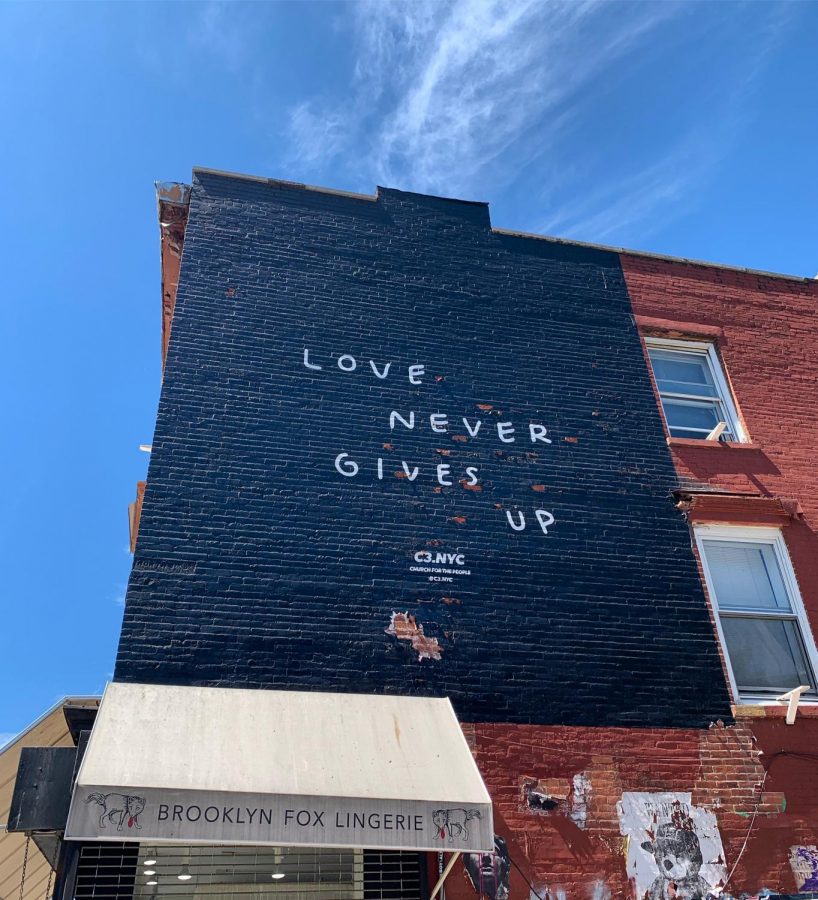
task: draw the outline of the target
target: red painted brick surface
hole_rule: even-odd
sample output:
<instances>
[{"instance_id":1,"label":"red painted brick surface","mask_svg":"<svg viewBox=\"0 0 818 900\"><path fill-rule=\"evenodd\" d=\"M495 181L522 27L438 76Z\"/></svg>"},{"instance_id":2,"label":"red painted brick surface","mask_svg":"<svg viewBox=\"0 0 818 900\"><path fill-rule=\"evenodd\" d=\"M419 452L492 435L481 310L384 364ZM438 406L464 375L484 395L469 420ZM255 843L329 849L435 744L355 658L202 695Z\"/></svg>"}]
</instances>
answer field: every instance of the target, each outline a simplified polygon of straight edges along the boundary
<instances>
[{"instance_id":1,"label":"red painted brick surface","mask_svg":"<svg viewBox=\"0 0 818 900\"><path fill-rule=\"evenodd\" d=\"M749 496L798 501L802 513L784 528L784 535L814 632L818 630L818 418L818 281L799 281L622 254L621 260L635 315L665 323L639 326L649 333L667 332L675 321L685 333L694 325L705 326L701 333L721 329L715 342L751 443L750 447L671 441L671 451L680 477ZM752 519L734 518L735 525Z\"/></svg>"},{"instance_id":2,"label":"red painted brick surface","mask_svg":"<svg viewBox=\"0 0 818 900\"><path fill-rule=\"evenodd\" d=\"M463 726L494 803L496 832L506 839L511 857L523 872L512 869L511 900L530 896L524 876L542 896L596 898L634 896L625 873L624 847L617 814L617 803L624 791L691 792L693 804L713 809L718 820L728 872L739 862L725 892L734 896L768 887L792 894L797 889L788 859L790 845L815 843L818 799L818 717L806 714L794 728L784 725L782 712L771 717L739 719L735 725L714 724L710 729L622 729L480 724ZM557 794L560 783L569 792L574 774L586 774L591 786L585 828L580 828L562 812L535 812L527 807L522 791L525 781L538 781ZM476 896L463 866L458 863L447 882L446 895L449 900L464 900ZM758 789L770 767L761 797ZM750 823L757 804L758 810L751 832ZM815 759L791 755L815 753ZM750 831L747 847L738 857Z\"/></svg>"},{"instance_id":3,"label":"red painted brick surface","mask_svg":"<svg viewBox=\"0 0 818 900\"><path fill-rule=\"evenodd\" d=\"M805 601L815 627L818 607L818 467L815 463L818 446L818 281L798 281L623 254L622 265L635 316L668 322L691 323L722 331L715 342L752 445L748 448L715 444L692 446L672 441L671 450L679 475L687 479L751 496L798 500L804 516L784 532Z\"/></svg>"}]
</instances>

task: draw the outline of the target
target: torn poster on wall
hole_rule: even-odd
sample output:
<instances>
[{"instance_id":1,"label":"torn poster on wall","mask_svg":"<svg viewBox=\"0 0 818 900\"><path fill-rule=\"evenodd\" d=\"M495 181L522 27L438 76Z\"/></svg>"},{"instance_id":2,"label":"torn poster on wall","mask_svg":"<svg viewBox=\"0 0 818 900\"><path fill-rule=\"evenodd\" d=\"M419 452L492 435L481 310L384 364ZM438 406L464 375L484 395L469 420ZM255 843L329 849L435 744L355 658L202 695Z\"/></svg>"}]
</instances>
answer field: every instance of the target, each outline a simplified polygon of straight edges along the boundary
<instances>
[{"instance_id":1,"label":"torn poster on wall","mask_svg":"<svg viewBox=\"0 0 818 900\"><path fill-rule=\"evenodd\" d=\"M506 842L501 836L494 834L495 851L491 853L470 853L464 855L464 866L474 889L482 900L506 900L509 896L509 878L511 864Z\"/></svg>"},{"instance_id":2,"label":"torn poster on wall","mask_svg":"<svg viewBox=\"0 0 818 900\"><path fill-rule=\"evenodd\" d=\"M710 810L692 805L690 792L666 793L625 792L617 806L621 833L626 837L626 863L628 876L634 884L636 900L698 900L710 894L720 894L727 877L723 847L715 816Z\"/></svg>"},{"instance_id":3,"label":"torn poster on wall","mask_svg":"<svg viewBox=\"0 0 818 900\"><path fill-rule=\"evenodd\" d=\"M798 891L818 891L818 848L814 845L790 847L789 859L796 883Z\"/></svg>"}]
</instances>

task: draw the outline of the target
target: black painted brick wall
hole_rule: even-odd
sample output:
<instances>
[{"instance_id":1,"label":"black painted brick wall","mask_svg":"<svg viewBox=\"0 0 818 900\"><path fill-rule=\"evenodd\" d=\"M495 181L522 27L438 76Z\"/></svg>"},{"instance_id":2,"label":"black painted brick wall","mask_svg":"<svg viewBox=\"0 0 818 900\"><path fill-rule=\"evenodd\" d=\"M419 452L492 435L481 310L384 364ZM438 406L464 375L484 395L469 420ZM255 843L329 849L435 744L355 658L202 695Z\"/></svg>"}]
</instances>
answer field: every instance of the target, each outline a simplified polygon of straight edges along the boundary
<instances>
[{"instance_id":1,"label":"black painted brick wall","mask_svg":"<svg viewBox=\"0 0 818 900\"><path fill-rule=\"evenodd\" d=\"M615 254L491 232L487 206L381 189L375 201L199 172L195 178L175 315L115 678L131 681L449 695L464 720L603 725L702 725L729 714L726 689L685 523L671 502L674 474ZM470 574L440 585L409 571L415 551L462 552ZM408 612L438 644L441 659L421 659L410 641L387 634L392 612ZM339 475L333 461L344 450L361 466L355 479ZM418 416L415 430L388 429L391 409ZM458 483L467 464L478 467L481 491L469 491ZM553 444L529 443L528 421L544 423ZM437 464L450 463L455 484L435 490ZM448 413L450 433L433 434L427 416ZM476 437L463 442L462 416L485 423ZM394 477L402 459L421 470L414 482ZM393 362L388 380L374 377L368 359ZM498 440L496 422L515 422L515 443ZM557 519L545 535L532 517L538 507ZM345 352L357 359L357 371L342 373L334 360ZM505 510L526 515L526 531L513 532ZM425 364L422 385L409 384L407 366ZM304 368L304 347L321 371ZM376 478L377 457L384 459L384 479Z\"/></svg>"}]
</instances>

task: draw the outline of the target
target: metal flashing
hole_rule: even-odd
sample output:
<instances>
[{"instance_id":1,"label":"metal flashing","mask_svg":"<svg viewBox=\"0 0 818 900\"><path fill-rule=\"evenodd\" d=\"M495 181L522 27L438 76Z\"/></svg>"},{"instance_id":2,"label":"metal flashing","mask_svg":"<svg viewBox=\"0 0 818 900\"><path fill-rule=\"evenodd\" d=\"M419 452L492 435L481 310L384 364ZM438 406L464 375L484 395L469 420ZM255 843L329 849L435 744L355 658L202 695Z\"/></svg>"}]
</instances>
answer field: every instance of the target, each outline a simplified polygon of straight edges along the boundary
<instances>
[{"instance_id":1,"label":"metal flashing","mask_svg":"<svg viewBox=\"0 0 818 900\"><path fill-rule=\"evenodd\" d=\"M0 753L4 753L28 735L57 711L63 709L66 705L75 707L85 705L91 708L97 708L101 699L100 695L67 695L53 705L22 730L0 747Z\"/></svg>"},{"instance_id":2,"label":"metal flashing","mask_svg":"<svg viewBox=\"0 0 818 900\"><path fill-rule=\"evenodd\" d=\"M196 166L192 170L194 174L203 174L237 180L248 181L272 186L292 188L361 200L377 201L377 194L372 195L312 185L280 179L276 179Z\"/></svg>"},{"instance_id":3,"label":"metal flashing","mask_svg":"<svg viewBox=\"0 0 818 900\"><path fill-rule=\"evenodd\" d=\"M376 190L376 196L381 190L390 191L415 197L428 198L448 202L468 205L489 207L489 201L483 201L469 200L441 195L437 195L411 191L383 186L378 186Z\"/></svg>"},{"instance_id":4,"label":"metal flashing","mask_svg":"<svg viewBox=\"0 0 818 900\"><path fill-rule=\"evenodd\" d=\"M160 204L165 203L177 206L188 206L190 198L190 186L184 183L167 181L165 182L158 181L154 183L157 199Z\"/></svg>"},{"instance_id":5,"label":"metal flashing","mask_svg":"<svg viewBox=\"0 0 818 900\"><path fill-rule=\"evenodd\" d=\"M610 252L621 255L626 255L709 268L724 270L765 277L769 277L805 283L816 283L815 278L748 268L726 264L681 257L647 251L636 250L615 246L556 237L552 236L501 228L491 228L495 233L528 238L559 244L583 247Z\"/></svg>"}]
</instances>

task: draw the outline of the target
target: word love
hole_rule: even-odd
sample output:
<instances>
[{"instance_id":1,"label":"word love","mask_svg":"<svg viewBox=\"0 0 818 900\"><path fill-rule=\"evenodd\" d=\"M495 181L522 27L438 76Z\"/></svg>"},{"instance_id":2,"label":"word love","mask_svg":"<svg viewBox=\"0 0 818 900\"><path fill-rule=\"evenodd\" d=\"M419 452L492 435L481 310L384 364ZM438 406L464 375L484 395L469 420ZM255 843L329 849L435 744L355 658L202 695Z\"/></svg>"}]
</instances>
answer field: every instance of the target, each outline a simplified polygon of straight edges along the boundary
<instances>
[{"instance_id":1,"label":"word love","mask_svg":"<svg viewBox=\"0 0 818 900\"><path fill-rule=\"evenodd\" d=\"M354 372L358 367L358 361L351 354L342 354L337 357L336 363L339 370L349 373ZM386 380L389 375L392 362L380 363L370 359L369 366L375 377L381 380ZM407 373L410 384L417 385L422 384L422 377L425 373L425 366L420 363L407 367ZM311 361L309 348L304 348L303 363L306 369L317 371L323 370L323 366Z\"/></svg>"},{"instance_id":2,"label":"word love","mask_svg":"<svg viewBox=\"0 0 818 900\"><path fill-rule=\"evenodd\" d=\"M398 423L408 430L414 430L416 422L415 411L410 411L407 418L393 410L389 416L390 430L394 430ZM547 428L541 424L532 422L527 426L531 443L543 442L550 445L553 441L547 437ZM498 437L502 443L513 443L516 439L514 435L516 430L512 422L496 422L496 428ZM442 413L436 413L429 416L429 426L434 433L447 433L449 429L449 421L447 415ZM476 437L482 428L482 420L478 419L473 422L463 416L462 421L466 430L471 437Z\"/></svg>"}]
</instances>

